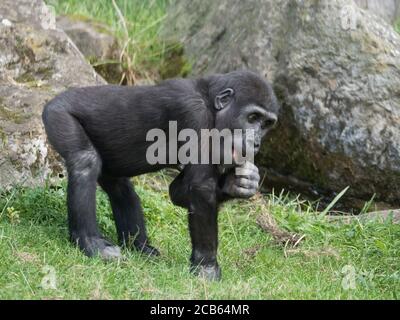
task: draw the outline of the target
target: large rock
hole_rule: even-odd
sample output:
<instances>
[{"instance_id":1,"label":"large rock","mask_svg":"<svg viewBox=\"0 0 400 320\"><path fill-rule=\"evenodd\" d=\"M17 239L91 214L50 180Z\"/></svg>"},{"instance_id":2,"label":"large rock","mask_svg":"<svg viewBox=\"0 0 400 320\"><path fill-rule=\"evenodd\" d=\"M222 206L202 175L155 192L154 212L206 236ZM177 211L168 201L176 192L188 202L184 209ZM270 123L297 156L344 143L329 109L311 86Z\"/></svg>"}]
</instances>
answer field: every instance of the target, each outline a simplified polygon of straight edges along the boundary
<instances>
[{"instance_id":1,"label":"large rock","mask_svg":"<svg viewBox=\"0 0 400 320\"><path fill-rule=\"evenodd\" d=\"M119 83L122 77L122 70L120 60L121 50L117 39L107 25L86 17L70 15L72 16L61 16L57 17L57 27L65 31L67 34L86 58L94 67L96 71L110 83Z\"/></svg>"},{"instance_id":2,"label":"large rock","mask_svg":"<svg viewBox=\"0 0 400 320\"><path fill-rule=\"evenodd\" d=\"M63 31L55 29L55 16L44 4L42 0L1 0L0 5L0 136L1 140L0 149L0 189L16 184L30 184L42 182L55 168L59 169L59 164L47 144L41 118L41 114L44 104L58 93L69 87L99 84L103 84L104 80L96 74L73 43Z\"/></svg>"},{"instance_id":3,"label":"large rock","mask_svg":"<svg viewBox=\"0 0 400 320\"><path fill-rule=\"evenodd\" d=\"M400 0L355 0L356 4L362 8L368 10L373 13L383 18L390 23L393 23L400 19Z\"/></svg>"},{"instance_id":4,"label":"large rock","mask_svg":"<svg viewBox=\"0 0 400 320\"><path fill-rule=\"evenodd\" d=\"M6 25L8 20L15 23L18 22L25 22L33 26L45 29L55 29L56 25L56 20L55 15L52 9L46 6L43 1L31 0L18 0L12 1L6 0L2 0L0 4L0 22L4 21Z\"/></svg>"},{"instance_id":5,"label":"large rock","mask_svg":"<svg viewBox=\"0 0 400 320\"><path fill-rule=\"evenodd\" d=\"M196 0L192 1L178 0L171 8L165 27L164 35L185 44L186 51L193 64L193 71L197 74L228 71L243 68L250 68L267 77L273 82L283 107L279 126L263 146L262 155L258 160L260 164L296 181L337 192L350 185L349 194L367 200L375 193L378 199L395 203L400 203L400 37L391 26L378 17L358 8L353 1L341 0L250 0L246 1L234 0Z\"/></svg>"},{"instance_id":6,"label":"large rock","mask_svg":"<svg viewBox=\"0 0 400 320\"><path fill-rule=\"evenodd\" d=\"M107 26L91 19L78 16L59 16L56 23L58 28L63 29L66 33L76 45L86 58L94 58L97 60L105 60L114 59L116 56L116 50L118 46L117 40Z\"/></svg>"}]
</instances>

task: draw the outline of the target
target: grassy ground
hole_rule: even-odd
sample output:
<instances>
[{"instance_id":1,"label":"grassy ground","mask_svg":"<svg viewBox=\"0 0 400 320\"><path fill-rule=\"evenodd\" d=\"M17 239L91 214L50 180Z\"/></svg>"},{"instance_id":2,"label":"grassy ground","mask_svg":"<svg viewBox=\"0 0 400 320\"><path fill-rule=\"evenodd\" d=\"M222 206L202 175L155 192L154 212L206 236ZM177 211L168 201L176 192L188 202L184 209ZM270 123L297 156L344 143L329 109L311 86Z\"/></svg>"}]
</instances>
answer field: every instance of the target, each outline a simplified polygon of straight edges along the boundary
<instances>
[{"instance_id":1,"label":"grassy ground","mask_svg":"<svg viewBox=\"0 0 400 320\"><path fill-rule=\"evenodd\" d=\"M91 259L85 257L67 241L65 194L65 181L57 188L16 189L3 195L0 201L0 298L7 299L22 298L45 299L196 299L364 299L400 299L400 225L372 222L365 224L355 222L349 225L329 223L306 205L301 206L298 200L282 196L259 196L250 201L235 201L224 206L219 218L220 226L220 243L219 258L223 273L223 281L216 283L208 283L189 274L188 269L188 257L191 251L185 211L172 205L168 199L167 188L169 177L148 175L136 179L136 188L142 199L151 240L162 252L161 258L149 259L137 253L124 250L126 260L106 263L97 258ZM262 231L255 222L257 215L267 211L271 212L283 228L305 235L305 239L295 250L274 244L270 236ZM110 238L115 240L115 232L106 194L98 192L98 212L101 229ZM56 287L51 287L53 274Z\"/></svg>"}]
</instances>

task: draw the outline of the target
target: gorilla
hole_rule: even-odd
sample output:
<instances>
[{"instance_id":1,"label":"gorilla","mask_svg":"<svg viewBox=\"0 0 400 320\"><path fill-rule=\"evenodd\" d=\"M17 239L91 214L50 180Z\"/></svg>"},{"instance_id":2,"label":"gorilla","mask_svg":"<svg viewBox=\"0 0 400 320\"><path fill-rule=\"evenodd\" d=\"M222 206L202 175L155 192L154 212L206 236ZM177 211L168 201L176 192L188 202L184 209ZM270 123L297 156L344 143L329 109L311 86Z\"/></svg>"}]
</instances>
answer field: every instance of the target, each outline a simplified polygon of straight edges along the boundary
<instances>
[{"instance_id":1,"label":"gorilla","mask_svg":"<svg viewBox=\"0 0 400 320\"><path fill-rule=\"evenodd\" d=\"M104 238L99 230L96 219L96 190L97 184L107 193L112 209L120 245L138 250L147 255L159 255L158 250L151 246L147 236L142 207L130 178L142 174L157 171L164 168L180 168L181 172L171 184L169 190L170 197L173 203L188 210L188 221L192 247L191 262L191 272L210 280L218 280L222 276L217 260L218 232L217 217L219 204L233 198L251 198L257 191L260 177L256 166L250 161L236 161L235 148L239 146L249 152L258 153L262 139L278 120L279 106L271 85L259 75L246 70L207 76L194 79L169 79L156 85L128 86L107 85L69 89L55 97L45 105L42 117L49 142L64 160L68 176L67 198L69 238L89 257L98 255L104 259L121 258L120 248ZM151 129L158 128L166 131L171 120L176 122L178 131L189 128L200 134L202 129L233 130L239 129L246 130L241 139L234 139L230 151L234 154L232 163L224 162L216 163L149 163L145 153L152 143L147 138L147 134ZM207 153L211 151L201 149L199 153Z\"/></svg>"}]
</instances>

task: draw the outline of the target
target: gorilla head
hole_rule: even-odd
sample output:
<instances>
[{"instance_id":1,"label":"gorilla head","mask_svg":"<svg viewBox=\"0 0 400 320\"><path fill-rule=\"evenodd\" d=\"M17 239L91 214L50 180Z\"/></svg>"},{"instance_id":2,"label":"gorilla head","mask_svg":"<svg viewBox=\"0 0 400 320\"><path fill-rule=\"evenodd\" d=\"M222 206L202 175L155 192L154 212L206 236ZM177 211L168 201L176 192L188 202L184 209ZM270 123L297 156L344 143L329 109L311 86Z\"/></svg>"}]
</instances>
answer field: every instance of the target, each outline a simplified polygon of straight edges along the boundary
<instances>
[{"instance_id":1,"label":"gorilla head","mask_svg":"<svg viewBox=\"0 0 400 320\"><path fill-rule=\"evenodd\" d=\"M243 133L240 140L235 138L233 148L233 159L235 164L240 156L235 150L241 150L246 154L255 155L259 151L263 137L274 127L278 119L279 107L277 100L270 84L253 72L245 71L236 71L226 74L216 75L210 76L207 80L209 83L209 99L213 104L216 111L215 120L215 129L222 130L228 128L233 131L235 129L241 129ZM229 163L225 163L225 167L229 167Z\"/></svg>"}]
</instances>

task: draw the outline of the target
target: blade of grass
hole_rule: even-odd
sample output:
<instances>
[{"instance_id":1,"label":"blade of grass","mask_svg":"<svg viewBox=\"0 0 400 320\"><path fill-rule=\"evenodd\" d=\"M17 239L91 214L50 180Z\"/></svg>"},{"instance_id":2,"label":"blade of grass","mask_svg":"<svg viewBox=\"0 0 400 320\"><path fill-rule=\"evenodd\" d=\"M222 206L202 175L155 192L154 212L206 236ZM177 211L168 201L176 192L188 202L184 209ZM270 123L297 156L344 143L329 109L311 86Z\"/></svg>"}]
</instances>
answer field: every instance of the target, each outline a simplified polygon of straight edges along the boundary
<instances>
[{"instance_id":1,"label":"blade of grass","mask_svg":"<svg viewBox=\"0 0 400 320\"><path fill-rule=\"evenodd\" d=\"M348 186L340 192L332 201L321 213L320 216L325 216L343 196L348 190L351 187L349 186Z\"/></svg>"}]
</instances>

